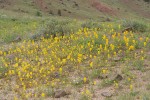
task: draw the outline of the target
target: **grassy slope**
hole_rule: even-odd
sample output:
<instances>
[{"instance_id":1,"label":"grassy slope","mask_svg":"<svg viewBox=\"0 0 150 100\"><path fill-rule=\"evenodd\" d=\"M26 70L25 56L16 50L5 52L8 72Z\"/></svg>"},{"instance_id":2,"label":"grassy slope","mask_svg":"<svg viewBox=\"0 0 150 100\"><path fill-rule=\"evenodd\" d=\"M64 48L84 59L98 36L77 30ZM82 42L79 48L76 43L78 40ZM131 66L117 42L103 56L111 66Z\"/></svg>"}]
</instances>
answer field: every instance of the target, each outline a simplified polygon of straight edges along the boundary
<instances>
[{"instance_id":1,"label":"grassy slope","mask_svg":"<svg viewBox=\"0 0 150 100\"><path fill-rule=\"evenodd\" d=\"M42 13L48 15L51 10L55 16L58 12L58 9L60 9L62 13L62 16L66 16L76 18L82 18L80 19L87 18L98 19L101 17L116 17L100 11L99 11L95 8L91 6L92 2L96 1L97 2L102 2L102 5L105 5L113 9L117 12L117 17L132 18L136 17L137 15L143 17L150 18L150 14L149 13L150 9L149 4L141 0L134 0L130 1L126 0L89 0L75 0L77 1L71 0L61 0L63 1L57 0L44 0L42 4L40 4L42 0L34 0L36 1L26 0L22 1L18 0L14 0L10 1L11 0L7 0L5 1L9 1L11 5L7 5L9 4L6 2L5 2L0 5L4 5L6 6L2 9L5 9L17 12L28 13L32 15L35 15L37 11L41 10ZM76 3L79 6L75 6ZM64 11L65 10L67 11ZM68 13L69 12L71 13Z\"/></svg>"},{"instance_id":2,"label":"grassy slope","mask_svg":"<svg viewBox=\"0 0 150 100\"><path fill-rule=\"evenodd\" d=\"M22 37L26 38L26 37L30 36L30 33L35 33L36 28L37 28L41 27L42 23L41 25L43 19L50 19L55 17L58 16L58 9L61 9L61 12L63 17L56 17L60 19L62 19L65 15L65 17L76 18L81 20L86 19L91 19L99 21L104 21L107 19L106 18L126 20L127 19L144 20L145 22L149 22L148 14L150 9L150 7L148 8L149 5L143 2L144 1L139 1L135 0L128 3L130 1L126 0L100 0L98 0L102 2L102 5L113 8L117 14L113 15L106 13L98 11L97 9L91 6L91 2L92 1L88 0L86 2L83 0L76 0L76 5L77 3L79 7L74 6L74 4L75 4L73 0L67 1L69 0L63 0L63 5L61 1L57 0L48 0L43 3L43 6L41 6L40 2L37 2L41 0L36 0L36 2L29 0L21 0L23 1L17 0L7 0L0 4L0 8L3 4L5 8L1 9L0 10L0 18L1 29L0 33L1 39L0 37L0 42L11 40L16 37L10 38L12 36L16 36L18 33ZM37 12L38 12L42 13L43 17L41 18L37 18ZM50 15L49 12L52 11L54 15ZM6 33L11 33L10 37L7 37L9 34ZM19 21L14 21L11 19L16 19ZM20 28L15 28L15 25ZM24 20L25 18L25 22L21 22ZM72 13L67 13L70 11ZM47 9L44 8L47 7ZM66 10L68 11L63 11ZM29 20L27 19L30 18ZM25 35L23 34L26 33Z\"/></svg>"},{"instance_id":3,"label":"grassy slope","mask_svg":"<svg viewBox=\"0 0 150 100\"><path fill-rule=\"evenodd\" d=\"M33 41L22 42L11 44L0 45L0 98L4 98L8 96L9 99L12 99L12 97L16 97L24 99L29 97L34 99L35 93L37 97L43 99L41 94L43 93L47 94L45 98L51 99L51 96L53 96L53 89L63 89L65 88L71 90L71 94L68 98L77 99L82 99L86 97L91 98L96 98L108 99L100 95L103 91L110 91L114 94L110 99L117 100L128 100L141 99L145 99L150 97L150 82L149 78L150 60L149 56L150 54L150 46L143 47L146 37L150 38L149 32L150 28L145 32L137 32L133 33L134 37L128 32L128 37L131 43L130 45L134 45L132 42L135 38L137 45L142 47L137 48L132 51L128 52L129 47L124 47L124 40L116 44L115 41L118 40L117 35L115 40L111 39L113 34L123 31L117 27L123 21L118 21L116 22L100 23L101 29L97 31L95 30L87 30L83 31L83 34L78 34L82 31L80 31L72 36L68 36L63 39L60 37L60 41L55 40L51 39L42 40L34 43ZM61 20L65 18L63 17L52 16L50 17L46 10L44 10L38 6L32 5L30 0L20 1L12 0L12 6L8 6L4 9L0 9L0 42L6 43L13 39L16 36L20 35L23 39L27 39L31 35L35 33L39 29L46 25L47 21L51 20L53 18L57 20ZM67 9L73 13L69 14L64 12L61 13L65 16L82 19L87 18L98 19L103 16L105 17L109 17L112 15L105 14L98 11L91 7L89 8L89 3L82 0L75 0L82 5L79 10L72 8L72 1L67 2L67 0L63 0L67 6L67 8L60 4L58 0L52 0L53 6L48 6L49 9L53 9L56 15L58 9ZM129 9L133 3L129 7L123 3L117 0L100 0L103 2L116 9L119 7L120 9L118 17L121 18L127 18L137 20L141 19L141 16L137 16L142 13L138 10L140 14L136 14L133 9ZM109 41L113 44L121 50L126 51L124 55L116 61L114 50L110 50L109 52L102 50L102 54L98 53L100 44L105 45L106 41L101 38L104 34L108 37ZM114 83L111 78L111 76L115 76L117 74L123 75L123 80L119 81L118 83ZM29 74L32 72L35 81L32 81L31 86L27 83L31 80L28 76L23 76ZM43 17L38 17L34 15L41 9ZM57 86L53 86L53 84L47 84L43 85L44 80L51 79L47 82L57 84ZM141 20L141 22L146 24L150 27L149 23L149 19ZM29 89L33 90L34 96L32 96L25 92L30 90ZM144 12L150 11L146 6L138 9L146 9ZM58 78L58 81L55 77L56 73L61 74ZM51 69L51 73L45 73L47 69ZM85 80L85 76L90 82L84 83ZM78 25L84 22L77 20ZM98 36L98 40L96 35L90 35L96 32ZM53 68L48 66L54 65L55 71ZM117 49L117 56L121 56L120 55ZM139 4L145 4L143 2L139 1ZM144 62L140 60L144 56ZM42 65L38 65L37 61L39 61ZM19 64L19 67L15 68L16 64ZM107 54L112 55L109 59ZM54 56L45 55L47 53ZM109 77L105 79L105 74ZM20 70L23 74L19 75ZM147 43L148 45L150 41L148 39ZM63 69L63 73L61 71L61 66ZM37 68L42 70L33 70ZM19 6L21 10L17 10ZM143 40L139 40L142 36ZM111 49L109 45L107 49ZM67 56L71 54L71 58ZM38 58L36 62L35 56ZM4 72L8 73L4 76ZM22 82L20 78L24 78ZM83 60L80 63L80 58ZM124 34L120 36L123 38ZM15 79L17 83L15 81L11 81ZM35 84L38 87L34 87ZM47 3L51 0L46 1ZM105 18L99 19L104 20ZM124 12L126 10L129 12ZM13 62L9 60L10 58ZM37 84L35 83L39 80ZM114 28L114 31L111 29ZM27 70L21 69L23 68ZM100 79L103 77L104 79ZM64 85L64 81L66 82Z\"/></svg>"}]
</instances>

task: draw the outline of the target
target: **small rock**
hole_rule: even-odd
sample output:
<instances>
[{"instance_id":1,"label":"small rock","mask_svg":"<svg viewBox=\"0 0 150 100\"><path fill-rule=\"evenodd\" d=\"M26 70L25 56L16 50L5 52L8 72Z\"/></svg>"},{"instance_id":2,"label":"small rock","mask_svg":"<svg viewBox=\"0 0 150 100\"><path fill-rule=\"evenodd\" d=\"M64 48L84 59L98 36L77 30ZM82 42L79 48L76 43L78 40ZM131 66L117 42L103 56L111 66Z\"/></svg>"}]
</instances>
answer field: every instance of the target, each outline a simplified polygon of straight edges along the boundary
<instances>
[{"instance_id":1,"label":"small rock","mask_svg":"<svg viewBox=\"0 0 150 100\"><path fill-rule=\"evenodd\" d=\"M106 21L109 22L112 20L110 18L106 18Z\"/></svg>"},{"instance_id":2,"label":"small rock","mask_svg":"<svg viewBox=\"0 0 150 100\"><path fill-rule=\"evenodd\" d=\"M113 81L121 81L123 78L119 73L114 79Z\"/></svg>"},{"instance_id":3,"label":"small rock","mask_svg":"<svg viewBox=\"0 0 150 100\"><path fill-rule=\"evenodd\" d=\"M133 31L133 28L132 27L128 27L126 28L121 32L123 33L127 31L130 32L128 31Z\"/></svg>"},{"instance_id":4,"label":"small rock","mask_svg":"<svg viewBox=\"0 0 150 100\"><path fill-rule=\"evenodd\" d=\"M20 42L22 40L20 36L18 36L12 41L15 42Z\"/></svg>"},{"instance_id":5,"label":"small rock","mask_svg":"<svg viewBox=\"0 0 150 100\"><path fill-rule=\"evenodd\" d=\"M35 41L41 39L41 37L44 35L41 33L37 34L32 35L30 39Z\"/></svg>"},{"instance_id":6,"label":"small rock","mask_svg":"<svg viewBox=\"0 0 150 100\"><path fill-rule=\"evenodd\" d=\"M10 60L12 60L16 57L15 56L14 54L9 54L11 55L7 55L6 58Z\"/></svg>"},{"instance_id":7,"label":"small rock","mask_svg":"<svg viewBox=\"0 0 150 100\"><path fill-rule=\"evenodd\" d=\"M115 57L112 59L116 62L120 61L121 59L121 57Z\"/></svg>"},{"instance_id":8,"label":"small rock","mask_svg":"<svg viewBox=\"0 0 150 100\"><path fill-rule=\"evenodd\" d=\"M61 75L57 72L54 73L54 78L59 78L60 76Z\"/></svg>"},{"instance_id":9,"label":"small rock","mask_svg":"<svg viewBox=\"0 0 150 100\"><path fill-rule=\"evenodd\" d=\"M112 93L108 92L102 92L101 95L105 97L111 97L112 95Z\"/></svg>"},{"instance_id":10,"label":"small rock","mask_svg":"<svg viewBox=\"0 0 150 100\"><path fill-rule=\"evenodd\" d=\"M108 78L108 74L100 74L102 75L98 76L99 77L97 78L104 79Z\"/></svg>"},{"instance_id":11,"label":"small rock","mask_svg":"<svg viewBox=\"0 0 150 100\"><path fill-rule=\"evenodd\" d=\"M55 90L55 94L54 97L57 98L63 97L69 94L65 91L63 90L57 90L56 92Z\"/></svg>"}]
</instances>

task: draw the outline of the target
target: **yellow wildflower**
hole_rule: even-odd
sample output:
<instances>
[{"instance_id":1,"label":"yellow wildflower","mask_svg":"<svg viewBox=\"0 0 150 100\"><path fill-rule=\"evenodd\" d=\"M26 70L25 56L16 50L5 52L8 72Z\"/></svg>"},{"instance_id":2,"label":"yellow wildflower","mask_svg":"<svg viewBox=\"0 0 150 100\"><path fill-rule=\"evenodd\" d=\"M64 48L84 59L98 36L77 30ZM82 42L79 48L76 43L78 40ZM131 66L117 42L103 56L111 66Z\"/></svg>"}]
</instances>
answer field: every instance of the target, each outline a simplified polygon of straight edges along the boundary
<instances>
[{"instance_id":1,"label":"yellow wildflower","mask_svg":"<svg viewBox=\"0 0 150 100\"><path fill-rule=\"evenodd\" d=\"M146 46L146 44L148 43L144 42L144 46Z\"/></svg>"},{"instance_id":2,"label":"yellow wildflower","mask_svg":"<svg viewBox=\"0 0 150 100\"><path fill-rule=\"evenodd\" d=\"M85 76L83 79L84 84L85 83L87 82L87 78Z\"/></svg>"},{"instance_id":3,"label":"yellow wildflower","mask_svg":"<svg viewBox=\"0 0 150 100\"><path fill-rule=\"evenodd\" d=\"M44 97L45 97L45 93L42 93L41 96Z\"/></svg>"},{"instance_id":4,"label":"yellow wildflower","mask_svg":"<svg viewBox=\"0 0 150 100\"><path fill-rule=\"evenodd\" d=\"M62 68L60 66L59 71L59 73L62 74Z\"/></svg>"},{"instance_id":5,"label":"yellow wildflower","mask_svg":"<svg viewBox=\"0 0 150 100\"><path fill-rule=\"evenodd\" d=\"M93 62L90 62L90 66L92 69L93 65Z\"/></svg>"},{"instance_id":6,"label":"yellow wildflower","mask_svg":"<svg viewBox=\"0 0 150 100\"><path fill-rule=\"evenodd\" d=\"M134 85L130 84L130 90L133 90L133 86Z\"/></svg>"},{"instance_id":7,"label":"yellow wildflower","mask_svg":"<svg viewBox=\"0 0 150 100\"><path fill-rule=\"evenodd\" d=\"M134 46L131 45L129 48L129 50L134 50Z\"/></svg>"}]
</instances>

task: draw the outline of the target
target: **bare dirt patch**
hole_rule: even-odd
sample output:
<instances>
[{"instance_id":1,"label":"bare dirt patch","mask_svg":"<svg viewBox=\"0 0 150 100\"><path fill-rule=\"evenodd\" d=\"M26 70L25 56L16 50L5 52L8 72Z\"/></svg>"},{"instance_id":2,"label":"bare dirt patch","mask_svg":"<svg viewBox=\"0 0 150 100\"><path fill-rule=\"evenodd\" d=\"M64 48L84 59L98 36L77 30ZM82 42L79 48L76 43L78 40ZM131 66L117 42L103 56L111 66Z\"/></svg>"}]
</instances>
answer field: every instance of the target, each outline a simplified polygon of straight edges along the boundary
<instances>
[{"instance_id":1,"label":"bare dirt patch","mask_svg":"<svg viewBox=\"0 0 150 100\"><path fill-rule=\"evenodd\" d=\"M100 2L96 0L91 0L91 6L95 8L101 12L104 13L112 15L116 15L116 11L112 8L103 3Z\"/></svg>"},{"instance_id":2,"label":"bare dirt patch","mask_svg":"<svg viewBox=\"0 0 150 100\"><path fill-rule=\"evenodd\" d=\"M33 1L38 8L41 8L39 9L45 12L49 11L48 10L48 7L44 0L33 0Z\"/></svg>"}]
</instances>

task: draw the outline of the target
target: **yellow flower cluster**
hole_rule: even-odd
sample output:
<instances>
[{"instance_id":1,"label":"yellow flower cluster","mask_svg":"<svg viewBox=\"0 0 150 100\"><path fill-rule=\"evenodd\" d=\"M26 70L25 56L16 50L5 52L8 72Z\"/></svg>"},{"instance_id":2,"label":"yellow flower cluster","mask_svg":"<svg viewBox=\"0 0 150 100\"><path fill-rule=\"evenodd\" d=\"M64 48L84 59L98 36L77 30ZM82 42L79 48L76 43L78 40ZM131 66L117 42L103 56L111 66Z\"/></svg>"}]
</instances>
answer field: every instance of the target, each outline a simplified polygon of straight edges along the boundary
<instances>
[{"instance_id":1,"label":"yellow flower cluster","mask_svg":"<svg viewBox=\"0 0 150 100\"><path fill-rule=\"evenodd\" d=\"M42 86L42 85L46 86L50 86L54 88L57 87L58 84L62 84L66 83L67 84L71 83L70 77L74 74L71 73L78 71L78 73L83 74L85 73L85 70L97 68L102 65L99 64L106 63L107 66L108 59L115 57L120 54L124 53L128 56L129 53L134 51L138 45L139 44L143 44L141 48L145 47L149 43L149 39L148 38L144 39L144 38L139 40L135 38L133 33L129 32L119 33L113 31L115 30L111 29L111 37L110 34L105 34L101 32L94 29L95 30L90 30L87 28L82 29L84 30L79 30L78 32L74 34L70 34L69 36L59 37L47 39L42 38L42 39L37 42L35 42L31 40L27 41L23 41L23 42L19 44L17 43L12 44L8 51L6 53L4 49L0 50L0 56L2 56L2 62L3 64L8 70L5 74L7 78L12 77L12 76L16 77L16 83L19 88L22 89L22 93L18 92L18 94L23 95L21 94L26 94L28 89L31 88L35 88L34 92L37 97L38 96L45 97L46 95L44 92L40 94L36 94L37 93L36 88ZM100 70L104 74L110 73L109 72L107 68L104 68ZM88 94L92 95L91 94L87 89L84 93L90 95ZM15 58L8 58L8 54L9 55L15 56ZM87 79L85 76L83 80L86 84ZM12 87L10 88L14 89L17 87ZM109 27L113 27L110 24ZM64 80L64 79L68 79L69 80ZM94 60L98 59L98 61ZM96 84L95 81L94 84ZM116 85L117 87L117 82Z\"/></svg>"}]
</instances>

